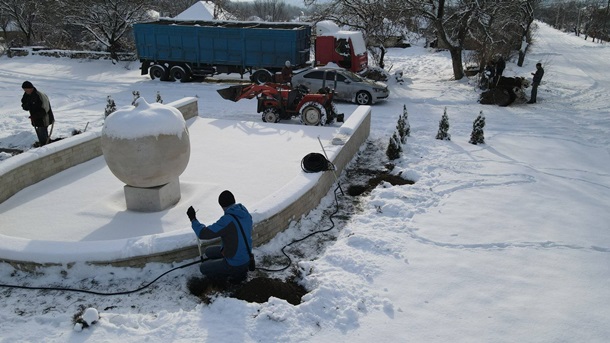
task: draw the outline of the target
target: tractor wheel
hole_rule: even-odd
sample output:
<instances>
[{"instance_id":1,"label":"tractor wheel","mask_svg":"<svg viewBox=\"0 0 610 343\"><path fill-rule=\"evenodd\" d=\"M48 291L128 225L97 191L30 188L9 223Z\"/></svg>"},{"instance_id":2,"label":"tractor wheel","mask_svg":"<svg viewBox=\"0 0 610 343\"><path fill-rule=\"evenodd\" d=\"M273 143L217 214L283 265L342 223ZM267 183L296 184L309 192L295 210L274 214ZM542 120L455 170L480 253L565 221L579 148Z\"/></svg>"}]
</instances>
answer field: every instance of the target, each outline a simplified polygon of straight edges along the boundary
<instances>
[{"instance_id":1,"label":"tractor wheel","mask_svg":"<svg viewBox=\"0 0 610 343\"><path fill-rule=\"evenodd\" d=\"M182 66L172 66L170 70L170 78L174 80L182 82L186 82L190 80L190 73Z\"/></svg>"},{"instance_id":2,"label":"tractor wheel","mask_svg":"<svg viewBox=\"0 0 610 343\"><path fill-rule=\"evenodd\" d=\"M358 105L370 105L372 102L372 98L371 94L365 91L360 91L356 94L355 101Z\"/></svg>"},{"instance_id":3,"label":"tractor wheel","mask_svg":"<svg viewBox=\"0 0 610 343\"><path fill-rule=\"evenodd\" d=\"M264 110L262 116L262 121L265 122L272 123L276 123L280 121L280 117L279 112L277 108L276 108L271 107Z\"/></svg>"},{"instance_id":4,"label":"tractor wheel","mask_svg":"<svg viewBox=\"0 0 610 343\"><path fill-rule=\"evenodd\" d=\"M273 80L273 75L267 70L264 69L260 69L253 73L251 77L251 81L257 84L264 84Z\"/></svg>"},{"instance_id":5,"label":"tractor wheel","mask_svg":"<svg viewBox=\"0 0 610 343\"><path fill-rule=\"evenodd\" d=\"M149 75L152 80L157 79L161 79L159 80L164 81L168 79L168 73L166 68L162 65L157 64L150 67L149 71Z\"/></svg>"},{"instance_id":6,"label":"tractor wheel","mask_svg":"<svg viewBox=\"0 0 610 343\"><path fill-rule=\"evenodd\" d=\"M322 126L326 124L326 111L323 106L318 103L314 101L306 103L302 106L300 120L302 124L310 126Z\"/></svg>"}]
</instances>

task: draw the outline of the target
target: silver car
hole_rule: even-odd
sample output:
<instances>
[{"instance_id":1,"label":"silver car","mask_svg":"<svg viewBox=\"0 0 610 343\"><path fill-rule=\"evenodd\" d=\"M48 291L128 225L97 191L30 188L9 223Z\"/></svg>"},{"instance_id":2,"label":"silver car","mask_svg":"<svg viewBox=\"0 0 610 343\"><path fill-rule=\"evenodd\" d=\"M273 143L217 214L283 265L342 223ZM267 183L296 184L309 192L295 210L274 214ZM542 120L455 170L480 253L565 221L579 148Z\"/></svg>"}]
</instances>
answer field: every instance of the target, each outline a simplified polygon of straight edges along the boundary
<instances>
[{"instance_id":1,"label":"silver car","mask_svg":"<svg viewBox=\"0 0 610 343\"><path fill-rule=\"evenodd\" d=\"M304 85L312 92L317 92L324 87L335 88L335 99L354 102L360 105L368 105L373 104L389 96L389 90L386 84L368 79L366 79L348 70L336 68L331 68L317 67L295 73L292 78L292 86L296 88L300 85ZM336 88L335 85L335 76L336 78Z\"/></svg>"}]
</instances>

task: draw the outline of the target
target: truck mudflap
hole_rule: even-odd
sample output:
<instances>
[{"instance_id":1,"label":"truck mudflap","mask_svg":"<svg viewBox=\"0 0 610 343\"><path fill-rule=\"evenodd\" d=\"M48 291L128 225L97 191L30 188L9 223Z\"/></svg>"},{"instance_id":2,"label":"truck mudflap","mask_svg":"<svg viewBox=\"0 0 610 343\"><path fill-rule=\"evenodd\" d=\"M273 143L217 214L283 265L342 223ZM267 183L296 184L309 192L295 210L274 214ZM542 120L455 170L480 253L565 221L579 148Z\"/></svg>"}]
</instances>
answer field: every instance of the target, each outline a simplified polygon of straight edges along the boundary
<instances>
[{"instance_id":1,"label":"truck mudflap","mask_svg":"<svg viewBox=\"0 0 610 343\"><path fill-rule=\"evenodd\" d=\"M242 95L244 94L243 89L250 86L248 85L235 85L227 88L217 90L221 97L227 100L232 100L230 101L236 102L241 99Z\"/></svg>"}]
</instances>

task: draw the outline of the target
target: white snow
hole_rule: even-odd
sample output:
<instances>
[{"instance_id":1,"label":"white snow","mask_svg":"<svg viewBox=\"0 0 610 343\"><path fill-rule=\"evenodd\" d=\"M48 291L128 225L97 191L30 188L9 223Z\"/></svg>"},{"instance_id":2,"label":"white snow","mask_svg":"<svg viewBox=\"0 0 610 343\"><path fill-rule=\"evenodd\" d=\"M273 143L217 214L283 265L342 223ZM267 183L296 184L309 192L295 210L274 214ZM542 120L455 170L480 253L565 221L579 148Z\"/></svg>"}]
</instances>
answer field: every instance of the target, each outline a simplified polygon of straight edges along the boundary
<instances>
[{"instance_id":1,"label":"white snow","mask_svg":"<svg viewBox=\"0 0 610 343\"><path fill-rule=\"evenodd\" d=\"M184 132L186 127L186 123L180 111L173 107L159 103L149 103L143 98L138 98L135 103L135 106L128 106L119 109L108 116L104 122L104 132L106 136L119 139L135 139L148 136L171 135L176 135L181 137Z\"/></svg>"},{"instance_id":2,"label":"white snow","mask_svg":"<svg viewBox=\"0 0 610 343\"><path fill-rule=\"evenodd\" d=\"M181 13L174 17L174 19L183 20L214 20L213 14L215 5L211 2L205 1L198 1Z\"/></svg>"},{"instance_id":3,"label":"white snow","mask_svg":"<svg viewBox=\"0 0 610 343\"><path fill-rule=\"evenodd\" d=\"M307 240L298 244L302 256L294 257L308 293L297 307L274 297L262 305L219 296L207 306L188 293L185 280L200 273L196 266L173 271L141 293L108 297L79 293L1 288L0 323L2 342L82 342L86 341L157 342L181 341L260 342L607 342L610 335L610 210L610 112L607 98L610 93L610 46L592 43L541 24L523 68L509 60L504 74L530 77L538 61L546 68L536 104L504 107L477 104L478 92L472 80L452 81L450 54L417 47L388 50L386 65L404 72L405 84L388 83L392 92L388 100L373 106L370 144L383 151L406 104L412 133L394 170L417 182L412 185L394 186L384 183L363 199L346 224L331 230L332 240ZM54 136L69 136L71 131L87 126L93 135L101 130L106 97L110 94L119 106L131 103L133 89L151 99L158 90L167 102L196 95L200 100L200 121L213 120L260 123L255 100L233 103L220 99L215 90L227 85L188 83L160 83L140 75L136 64L113 65L102 61L81 61L34 56L23 58L0 57L0 138L1 146L28 147L37 139L26 115L20 108L21 84L26 78L49 95L57 120ZM136 289L177 265L152 263L140 268L117 268L82 264L50 266L28 273L3 262L0 266L0 283L33 286L60 286L108 292ZM254 249L260 266L265 255L277 256L284 245L315 230L331 227L327 216L334 208L334 195L330 191L320 206L265 245ZM82 307L99 309L99 321L88 329L76 332L73 317ZM485 145L468 144L473 122L482 109L486 118ZM71 225L67 219L23 228L46 236ZM452 141L435 140L438 123L446 106ZM247 180L252 168L262 168L259 159L240 171L242 184L269 183ZM211 187L210 198L193 193L193 203L213 203L220 185ZM27 215L44 218L57 204L47 204ZM47 247L33 239L22 248L44 252ZM25 196L26 189L20 205L44 199L45 195ZM357 106L339 102L338 111L350 114ZM264 167L281 169L283 156L278 157ZM9 224L4 207L0 212L0 228ZM243 148L238 141L226 139L227 148ZM260 131L261 145L275 137ZM63 182L79 182L68 173ZM353 198L340 196L338 201L351 202ZM301 128L295 119L285 124ZM325 241L322 253L315 245ZM282 279L288 273L269 274ZM142 223L134 220L132 230Z\"/></svg>"},{"instance_id":4,"label":"white snow","mask_svg":"<svg viewBox=\"0 0 610 343\"><path fill-rule=\"evenodd\" d=\"M99 314L96 308L87 308L84 312L82 316L83 321L89 325L93 324L99 320Z\"/></svg>"}]
</instances>

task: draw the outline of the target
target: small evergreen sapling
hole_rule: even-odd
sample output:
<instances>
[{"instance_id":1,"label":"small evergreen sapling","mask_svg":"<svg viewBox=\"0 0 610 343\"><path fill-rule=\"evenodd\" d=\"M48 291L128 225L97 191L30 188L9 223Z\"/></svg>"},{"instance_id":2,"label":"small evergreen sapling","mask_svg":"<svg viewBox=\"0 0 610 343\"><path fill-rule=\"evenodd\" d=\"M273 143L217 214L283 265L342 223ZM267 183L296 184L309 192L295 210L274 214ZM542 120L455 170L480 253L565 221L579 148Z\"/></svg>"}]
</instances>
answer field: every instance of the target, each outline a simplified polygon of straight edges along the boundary
<instances>
[{"instance_id":1,"label":"small evergreen sapling","mask_svg":"<svg viewBox=\"0 0 610 343\"><path fill-rule=\"evenodd\" d=\"M389 159L390 160L394 160L399 158L402 151L402 147L401 146L400 141L396 132L395 131L392 137L390 137L390 138L388 146L386 152L386 154Z\"/></svg>"},{"instance_id":2,"label":"small evergreen sapling","mask_svg":"<svg viewBox=\"0 0 610 343\"><path fill-rule=\"evenodd\" d=\"M408 114L407 110L406 105L403 105L403 120L405 128L406 133L406 137L410 137L410 125L408 119Z\"/></svg>"},{"instance_id":3,"label":"small evergreen sapling","mask_svg":"<svg viewBox=\"0 0 610 343\"><path fill-rule=\"evenodd\" d=\"M479 144L483 144L485 143L484 136L484 131L483 131L485 124L485 117L482 110L480 113L473 123L473 128L469 142L470 143L475 145Z\"/></svg>"},{"instance_id":4,"label":"small evergreen sapling","mask_svg":"<svg viewBox=\"0 0 610 343\"><path fill-rule=\"evenodd\" d=\"M136 103L137 99L140 98L140 94L139 91L134 90L132 93L133 97L134 97L132 102L132 106L137 106Z\"/></svg>"},{"instance_id":5,"label":"small evergreen sapling","mask_svg":"<svg viewBox=\"0 0 610 343\"><path fill-rule=\"evenodd\" d=\"M116 111L116 105L114 101L111 97L110 95L108 96L107 97L107 105L105 109L105 117L109 116L112 113Z\"/></svg>"},{"instance_id":6,"label":"small evergreen sapling","mask_svg":"<svg viewBox=\"0 0 610 343\"><path fill-rule=\"evenodd\" d=\"M436 139L443 140L450 140L452 136L448 133L449 127L449 121L448 119L446 107L445 107L443 116L442 117L439 123L439 127L437 135L436 134Z\"/></svg>"},{"instance_id":7,"label":"small evergreen sapling","mask_svg":"<svg viewBox=\"0 0 610 343\"><path fill-rule=\"evenodd\" d=\"M408 114L406 109L406 105L404 105L403 109L403 113L399 118L397 125L397 130L399 134L401 144L405 144L407 141L407 137L410 136L410 125L408 121Z\"/></svg>"}]
</instances>

